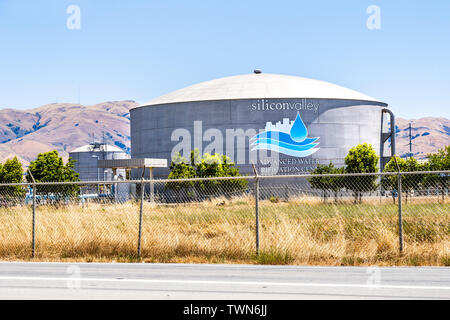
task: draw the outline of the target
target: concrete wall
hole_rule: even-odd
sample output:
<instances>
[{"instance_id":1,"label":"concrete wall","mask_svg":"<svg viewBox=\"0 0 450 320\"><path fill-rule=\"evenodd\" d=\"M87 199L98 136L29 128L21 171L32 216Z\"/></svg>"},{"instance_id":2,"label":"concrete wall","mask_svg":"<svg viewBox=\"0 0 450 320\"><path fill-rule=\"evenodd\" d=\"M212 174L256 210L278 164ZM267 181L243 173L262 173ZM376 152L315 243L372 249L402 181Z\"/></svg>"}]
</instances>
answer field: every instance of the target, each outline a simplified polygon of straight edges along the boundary
<instances>
[{"instance_id":1,"label":"concrete wall","mask_svg":"<svg viewBox=\"0 0 450 320\"><path fill-rule=\"evenodd\" d=\"M190 145L192 149L196 147L203 150L211 143L205 139L205 132L209 129L219 129L224 138L222 149L225 154L227 150L226 129L233 129L254 130L258 133L265 128L267 122L275 123L289 117L292 122L299 113L309 132L308 137L320 137L319 151L305 158L297 158L271 152L267 153L275 159L274 154L278 155L276 167L278 174L292 174L308 172L314 168L318 163L327 164L331 161L340 166L349 149L357 144L366 142L371 144L378 153L380 148L381 110L387 104L365 101L320 99L264 99L265 103L270 105L287 103L318 106L317 110L312 107L299 110L293 109L255 110L255 105L262 102L260 98L251 100L236 100L192 102L140 107L131 110L131 153L132 157L166 158L170 164L172 148L180 141L171 141L172 132L177 129L187 129L191 137ZM229 156L234 155L234 161L238 161L237 156L239 152L245 153L245 163L239 164L242 173L252 173L249 154L249 145L247 137L246 142L242 150L238 150L236 142L233 150ZM168 169L155 169L155 178L167 177ZM257 153L257 167L262 168L261 153ZM194 132L194 121L201 121L201 130L196 126L198 132Z\"/></svg>"}]
</instances>

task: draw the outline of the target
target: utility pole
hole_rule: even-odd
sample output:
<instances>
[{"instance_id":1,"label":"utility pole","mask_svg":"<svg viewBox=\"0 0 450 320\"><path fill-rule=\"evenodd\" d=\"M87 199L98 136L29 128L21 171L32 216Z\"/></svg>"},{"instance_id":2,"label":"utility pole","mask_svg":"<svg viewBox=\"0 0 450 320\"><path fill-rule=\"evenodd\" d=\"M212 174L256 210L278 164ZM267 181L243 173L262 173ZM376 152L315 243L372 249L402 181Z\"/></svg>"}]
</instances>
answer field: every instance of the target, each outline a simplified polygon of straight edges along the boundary
<instances>
[{"instance_id":1,"label":"utility pole","mask_svg":"<svg viewBox=\"0 0 450 320\"><path fill-rule=\"evenodd\" d=\"M409 158L413 157L412 156L412 127L410 122L409 124Z\"/></svg>"}]
</instances>

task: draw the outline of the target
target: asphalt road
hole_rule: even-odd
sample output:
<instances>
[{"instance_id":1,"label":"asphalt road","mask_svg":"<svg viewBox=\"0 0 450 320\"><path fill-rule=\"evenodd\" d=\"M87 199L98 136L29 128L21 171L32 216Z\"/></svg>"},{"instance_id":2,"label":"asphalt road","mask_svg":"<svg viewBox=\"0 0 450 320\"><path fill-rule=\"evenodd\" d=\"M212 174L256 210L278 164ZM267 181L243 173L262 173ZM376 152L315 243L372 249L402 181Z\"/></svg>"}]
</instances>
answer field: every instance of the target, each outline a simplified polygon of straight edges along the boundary
<instances>
[{"instance_id":1,"label":"asphalt road","mask_svg":"<svg viewBox=\"0 0 450 320\"><path fill-rule=\"evenodd\" d=\"M186 300L205 299L245 300L250 299L434 299L450 299L450 268L434 268L430 267L416 268L316 267L280 266L231 265L164 264L80 263L42 263L20 262L1 262L0 267L0 299L179 299Z\"/></svg>"}]
</instances>

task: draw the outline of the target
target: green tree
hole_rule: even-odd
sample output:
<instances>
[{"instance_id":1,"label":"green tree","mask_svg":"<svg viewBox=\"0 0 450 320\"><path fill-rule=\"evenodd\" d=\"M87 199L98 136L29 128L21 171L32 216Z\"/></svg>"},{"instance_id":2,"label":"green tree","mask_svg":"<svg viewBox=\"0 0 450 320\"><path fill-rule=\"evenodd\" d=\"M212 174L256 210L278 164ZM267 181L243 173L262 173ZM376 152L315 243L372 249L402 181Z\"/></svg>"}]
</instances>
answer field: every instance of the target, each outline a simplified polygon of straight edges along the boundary
<instances>
[{"instance_id":1,"label":"green tree","mask_svg":"<svg viewBox=\"0 0 450 320\"><path fill-rule=\"evenodd\" d=\"M240 176L239 170L231 160L231 159L224 155L216 154L213 155L205 154L201 158L197 149L191 151L189 162L179 154L174 157L171 163L168 179L199 178L230 177ZM231 180L207 180L191 182L168 182L164 188L176 191L180 197L181 192L184 192L188 198L192 198L194 190L196 194L213 195L246 190L248 184L247 180L241 179L235 179Z\"/></svg>"},{"instance_id":2,"label":"green tree","mask_svg":"<svg viewBox=\"0 0 450 320\"><path fill-rule=\"evenodd\" d=\"M438 150L438 152L434 154L428 154L428 169L432 171L443 171L450 170L450 144L442 149ZM434 174L430 175L427 175L427 184L434 187L439 188L441 191L442 196L442 200L444 200L445 190L448 190L450 182L450 178L448 174Z\"/></svg>"},{"instance_id":3,"label":"green tree","mask_svg":"<svg viewBox=\"0 0 450 320\"><path fill-rule=\"evenodd\" d=\"M442 170L440 171L446 170L450 170L450 144L442 149L438 150L438 152L434 154L429 154L428 157L429 161L430 169L435 171Z\"/></svg>"},{"instance_id":4,"label":"green tree","mask_svg":"<svg viewBox=\"0 0 450 320\"><path fill-rule=\"evenodd\" d=\"M415 158L411 158L405 159L398 157L392 157L385 167L383 172L398 172L399 168L401 172L414 172L423 171L427 169L427 164L420 164ZM402 175L402 191L404 191L406 196L406 203L408 200L409 195L413 191L418 190L423 187L426 183L426 176L422 174L409 174L405 175ZM391 175L389 176L383 176L381 183L384 189L388 190L397 191L398 187L398 175ZM393 192L393 199L395 204L395 196Z\"/></svg>"},{"instance_id":5,"label":"green tree","mask_svg":"<svg viewBox=\"0 0 450 320\"><path fill-rule=\"evenodd\" d=\"M391 191L392 199L394 204L395 204L395 200L396 194L398 187L398 176L396 175L385 175L387 176L382 176L381 181L381 185L384 190ZM390 172L398 172L397 163L401 172L403 167L405 167L405 163L404 165L405 160L399 157L391 157L390 161L385 165L383 172L389 173Z\"/></svg>"},{"instance_id":6,"label":"green tree","mask_svg":"<svg viewBox=\"0 0 450 320\"><path fill-rule=\"evenodd\" d=\"M319 175L318 177L314 177L309 179L310 185L311 183L312 188L322 190L323 198L324 202L326 202L327 196L327 191L333 191L335 196L335 202L337 202L337 195L339 191L343 188L343 177L341 176L327 177L319 176L325 174L341 174L344 172L344 168L336 168L332 162L328 165L323 165L319 164L312 172L313 175Z\"/></svg>"},{"instance_id":7,"label":"green tree","mask_svg":"<svg viewBox=\"0 0 450 320\"><path fill-rule=\"evenodd\" d=\"M364 143L350 149L345 159L345 173L376 173L378 170L377 164L378 165L379 158L371 144ZM362 193L376 190L377 186L377 175L371 175L369 176L347 176L344 180L344 184L347 189L354 191L355 200L361 202Z\"/></svg>"},{"instance_id":8,"label":"green tree","mask_svg":"<svg viewBox=\"0 0 450 320\"><path fill-rule=\"evenodd\" d=\"M212 155L206 153L198 164L195 165L196 173L196 177L202 178L223 177L225 176L224 173L221 156L216 154ZM206 180L202 181L197 181L195 184L195 188L199 193L204 194L217 194L220 190L221 184L221 180Z\"/></svg>"},{"instance_id":9,"label":"green tree","mask_svg":"<svg viewBox=\"0 0 450 320\"><path fill-rule=\"evenodd\" d=\"M231 180L221 180L221 188L226 191L231 192L236 192L236 191L240 192L246 190L248 186L248 180L242 179L235 179ZM222 165L223 175L226 177L234 177L241 176L239 169L236 167L234 162L230 158L225 155L222 155Z\"/></svg>"},{"instance_id":10,"label":"green tree","mask_svg":"<svg viewBox=\"0 0 450 320\"><path fill-rule=\"evenodd\" d=\"M180 153L177 153L171 162L170 168L170 172L167 179L186 179L195 177L195 169L192 167L187 159L181 156ZM193 183L189 181L178 182L177 180L173 182L169 182L165 185L165 189L170 190L174 190L177 194L178 199L181 200L181 193L183 190L187 190L193 187Z\"/></svg>"},{"instance_id":11,"label":"green tree","mask_svg":"<svg viewBox=\"0 0 450 320\"><path fill-rule=\"evenodd\" d=\"M16 157L13 158L6 161L4 165L0 164L0 183L19 183L23 182L23 170L22 165ZM6 197L10 197L23 196L26 192L24 188L20 186L2 186L0 189L1 194Z\"/></svg>"},{"instance_id":12,"label":"green tree","mask_svg":"<svg viewBox=\"0 0 450 320\"><path fill-rule=\"evenodd\" d=\"M196 177L202 178L223 177L233 177L240 176L239 170L231 160L230 158L225 155L216 154L212 155L206 153L198 164L195 165L196 173ZM223 194L227 194L238 191L242 191L246 189L248 184L247 180L241 179L234 180L205 180L196 182L195 186L197 191L205 194L214 195L219 193Z\"/></svg>"},{"instance_id":13,"label":"green tree","mask_svg":"<svg viewBox=\"0 0 450 320\"><path fill-rule=\"evenodd\" d=\"M65 165L62 158L55 149L54 151L38 154L37 159L31 162L29 166L29 170L33 176L36 182L72 182L79 181L78 177L79 175L74 169L75 160L69 158L68 162ZM58 196L57 200L61 198L61 196L72 196L77 194L79 190L79 186L74 184L66 184L62 185L46 185L37 187L38 192L35 194L47 194L45 195L53 194ZM28 182L32 182L31 175L26 176Z\"/></svg>"}]
</instances>

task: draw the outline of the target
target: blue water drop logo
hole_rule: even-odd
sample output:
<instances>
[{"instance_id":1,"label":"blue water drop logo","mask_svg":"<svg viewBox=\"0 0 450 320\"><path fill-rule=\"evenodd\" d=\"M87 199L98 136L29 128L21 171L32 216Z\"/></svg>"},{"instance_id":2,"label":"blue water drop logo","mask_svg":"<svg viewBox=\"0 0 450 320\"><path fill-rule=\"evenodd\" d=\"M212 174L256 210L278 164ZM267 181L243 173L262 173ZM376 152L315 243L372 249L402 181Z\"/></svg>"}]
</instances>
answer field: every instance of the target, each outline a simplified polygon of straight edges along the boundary
<instances>
[{"instance_id":1,"label":"blue water drop logo","mask_svg":"<svg viewBox=\"0 0 450 320\"><path fill-rule=\"evenodd\" d=\"M258 134L251 138L252 150L269 150L295 157L306 157L311 155L321 149L317 147L319 137L312 137L308 138L308 131L298 112L296 118L292 124L287 117L283 119L283 123L277 122L275 126L271 123L266 123L266 130Z\"/></svg>"},{"instance_id":2,"label":"blue water drop logo","mask_svg":"<svg viewBox=\"0 0 450 320\"><path fill-rule=\"evenodd\" d=\"M298 112L295 120L292 126L290 131L290 135L293 140L297 142L301 142L305 140L308 134L307 128L306 127L301 118L299 113Z\"/></svg>"}]
</instances>

